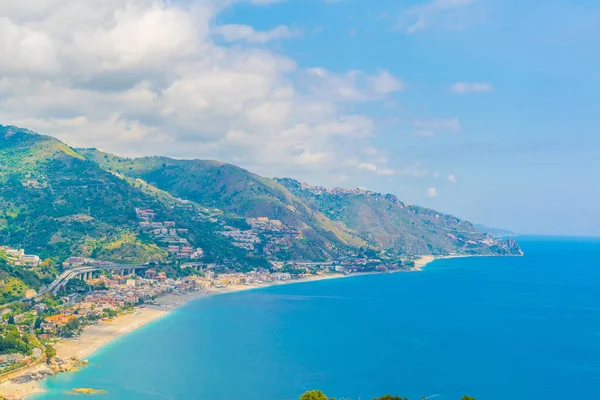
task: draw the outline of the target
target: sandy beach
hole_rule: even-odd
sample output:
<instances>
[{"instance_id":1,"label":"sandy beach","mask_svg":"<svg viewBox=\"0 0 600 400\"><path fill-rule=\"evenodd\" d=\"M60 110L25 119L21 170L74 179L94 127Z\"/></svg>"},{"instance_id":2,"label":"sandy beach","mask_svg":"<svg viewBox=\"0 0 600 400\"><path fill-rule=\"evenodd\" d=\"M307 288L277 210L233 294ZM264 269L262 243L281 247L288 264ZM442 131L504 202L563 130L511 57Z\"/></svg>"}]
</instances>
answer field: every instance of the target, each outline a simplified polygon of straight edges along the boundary
<instances>
[{"instance_id":1,"label":"sandy beach","mask_svg":"<svg viewBox=\"0 0 600 400\"><path fill-rule=\"evenodd\" d=\"M415 259L415 264L413 268L411 269L414 271L419 271L423 269L426 265L430 263L436 259L436 257L432 256L421 256L421 257L416 260Z\"/></svg>"},{"instance_id":2,"label":"sandy beach","mask_svg":"<svg viewBox=\"0 0 600 400\"><path fill-rule=\"evenodd\" d=\"M233 285L222 288L210 288L179 295L169 294L158 298L160 305L149 305L137 308L133 313L119 316L110 321L103 321L86 327L78 338L61 340L54 345L56 349L58 358L65 360L75 357L82 360L112 341L166 315L174 309L194 299L214 295L243 291L277 285L301 283L314 281L349 277L358 275L328 274L307 277L299 280L275 282L261 285ZM0 395L9 400L20 400L37 393L43 392L39 380L34 380L24 383L16 383L11 380L38 372L47 372L48 368L44 363L21 371L0 383ZM415 261L415 267L408 271L419 271L437 258L432 256L423 256Z\"/></svg>"}]
</instances>

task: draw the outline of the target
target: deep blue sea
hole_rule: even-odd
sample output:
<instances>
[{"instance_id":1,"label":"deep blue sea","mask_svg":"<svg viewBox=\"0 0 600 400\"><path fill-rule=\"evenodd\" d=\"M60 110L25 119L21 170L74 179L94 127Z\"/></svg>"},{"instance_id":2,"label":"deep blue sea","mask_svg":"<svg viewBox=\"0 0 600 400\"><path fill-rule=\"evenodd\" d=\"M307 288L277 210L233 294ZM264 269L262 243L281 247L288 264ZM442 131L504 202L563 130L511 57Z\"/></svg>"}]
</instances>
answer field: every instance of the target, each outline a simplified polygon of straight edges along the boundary
<instances>
[{"instance_id":1,"label":"deep blue sea","mask_svg":"<svg viewBox=\"0 0 600 400\"><path fill-rule=\"evenodd\" d=\"M470 258L435 261L422 272L373 275L281 286L199 299L179 309L172 314L114 342L90 357L90 366L77 373L57 375L44 382L48 393L34 398L40 400L70 398L65 392L75 387L93 387L109 391L98 399L296 400L307 389L320 388L330 397L367 400L388 393L405 396L412 400L435 395L438 400L457 400L466 393L480 400L537 400L600 399L600 239L579 239L523 237L518 239L527 255L521 258Z\"/></svg>"}]
</instances>

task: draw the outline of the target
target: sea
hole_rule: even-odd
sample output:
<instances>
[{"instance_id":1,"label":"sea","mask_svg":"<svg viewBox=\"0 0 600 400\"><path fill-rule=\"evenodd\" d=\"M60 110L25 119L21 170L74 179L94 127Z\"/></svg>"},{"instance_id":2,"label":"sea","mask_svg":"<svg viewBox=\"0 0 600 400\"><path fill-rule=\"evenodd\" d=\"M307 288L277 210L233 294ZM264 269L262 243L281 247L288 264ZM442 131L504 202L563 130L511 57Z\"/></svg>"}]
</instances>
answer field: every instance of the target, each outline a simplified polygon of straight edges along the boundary
<instances>
[{"instance_id":1,"label":"sea","mask_svg":"<svg viewBox=\"0 0 600 400\"><path fill-rule=\"evenodd\" d=\"M107 390L98 399L158 400L163 399L234 400L297 400L304 391L316 388L337 399L368 400L387 394L418 399L457 400L467 394L479 400L541 400L600 399L600 239L536 237L518 237L525 257L478 257L437 260L420 272L368 275L271 287L196 299L171 314L113 342L89 357L89 366L81 371L54 376L42 382L47 393L33 397L37 400L69 399L72 388L81 387Z\"/></svg>"}]
</instances>

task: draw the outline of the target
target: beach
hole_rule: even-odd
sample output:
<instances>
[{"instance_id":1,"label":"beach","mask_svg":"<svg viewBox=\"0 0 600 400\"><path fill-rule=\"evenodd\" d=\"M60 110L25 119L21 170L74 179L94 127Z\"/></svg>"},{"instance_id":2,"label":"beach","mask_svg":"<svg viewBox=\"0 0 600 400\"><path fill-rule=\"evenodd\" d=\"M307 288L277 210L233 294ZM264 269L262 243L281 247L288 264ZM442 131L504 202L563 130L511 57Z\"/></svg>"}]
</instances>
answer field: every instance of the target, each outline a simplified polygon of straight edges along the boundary
<instances>
[{"instance_id":1,"label":"beach","mask_svg":"<svg viewBox=\"0 0 600 400\"><path fill-rule=\"evenodd\" d=\"M233 285L221 288L209 288L178 295L170 294L162 296L158 299L159 305L146 305L142 307L137 307L133 313L121 315L109 321L102 321L86 327L78 338L60 340L54 346L57 352L57 357L63 360L69 360L73 358L83 360L102 347L116 339L165 316L174 309L195 299L208 296L249 290L271 286L300 283L322 280L342 278L360 275L328 274L322 275L309 276L299 280L271 282L267 284ZM17 372L0 383L0 395L9 400L19 400L44 391L40 385L40 380L36 379L21 383L13 382L13 379L41 372L46 374L49 370L45 364L41 364ZM437 258L433 256L423 256L415 261L415 265L410 271L419 271Z\"/></svg>"}]
</instances>

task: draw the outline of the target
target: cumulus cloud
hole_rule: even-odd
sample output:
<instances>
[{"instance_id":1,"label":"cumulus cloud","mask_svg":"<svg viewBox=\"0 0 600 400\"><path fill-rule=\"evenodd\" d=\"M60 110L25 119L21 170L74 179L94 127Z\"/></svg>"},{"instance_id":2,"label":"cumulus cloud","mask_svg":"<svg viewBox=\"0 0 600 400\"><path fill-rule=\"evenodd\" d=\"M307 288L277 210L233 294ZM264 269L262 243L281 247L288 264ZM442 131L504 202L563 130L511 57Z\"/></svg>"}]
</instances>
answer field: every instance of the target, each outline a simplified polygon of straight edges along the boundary
<instances>
[{"instance_id":1,"label":"cumulus cloud","mask_svg":"<svg viewBox=\"0 0 600 400\"><path fill-rule=\"evenodd\" d=\"M159 154L181 157L212 158L237 163L267 174L307 171L327 171L338 176L367 165L378 150L368 143L376 128L370 118L352 111L352 102L379 101L404 88L402 82L387 71L334 73L323 69L302 69L291 59L259 45L268 41L292 36L294 32L282 26L262 32L250 27L236 25L214 26L218 16L229 0L200 0L190 3L149 0L32 0L26 1L7 0L0 3L0 123L23 126L56 136L75 146L91 146L129 156ZM390 172L383 161L377 161L376 168L382 176ZM263 5L275 0L252 0Z\"/></svg>"},{"instance_id":2,"label":"cumulus cloud","mask_svg":"<svg viewBox=\"0 0 600 400\"><path fill-rule=\"evenodd\" d=\"M362 163L358 165L358 168L362 170L371 171L373 172L377 170L377 166L375 164L369 163Z\"/></svg>"},{"instance_id":3,"label":"cumulus cloud","mask_svg":"<svg viewBox=\"0 0 600 400\"><path fill-rule=\"evenodd\" d=\"M362 162L364 163L361 163L357 166L359 170L363 171L372 172L380 176L391 176L396 175L397 171L391 168L381 167L377 166L376 164L367 162Z\"/></svg>"},{"instance_id":4,"label":"cumulus cloud","mask_svg":"<svg viewBox=\"0 0 600 400\"><path fill-rule=\"evenodd\" d=\"M376 173L381 176L391 176L396 175L397 172L393 169L389 168L381 168L377 170Z\"/></svg>"},{"instance_id":5,"label":"cumulus cloud","mask_svg":"<svg viewBox=\"0 0 600 400\"><path fill-rule=\"evenodd\" d=\"M462 126L458 118L449 118L445 119L425 119L416 120L412 121L412 126L416 129L415 134L418 136L433 136L441 132L457 133L462 130Z\"/></svg>"},{"instance_id":6,"label":"cumulus cloud","mask_svg":"<svg viewBox=\"0 0 600 400\"><path fill-rule=\"evenodd\" d=\"M448 177L448 181L451 183L457 183L458 181L456 176L452 174L451 173Z\"/></svg>"},{"instance_id":7,"label":"cumulus cloud","mask_svg":"<svg viewBox=\"0 0 600 400\"><path fill-rule=\"evenodd\" d=\"M361 71L354 70L343 74L334 73L322 68L312 68L307 71L308 75L306 79L311 92L319 97L326 98L333 101L354 102L358 102L378 100L384 99L389 94L400 91L404 89L404 84L390 73L384 70L376 74L369 75Z\"/></svg>"},{"instance_id":8,"label":"cumulus cloud","mask_svg":"<svg viewBox=\"0 0 600 400\"><path fill-rule=\"evenodd\" d=\"M213 31L214 34L222 36L225 41L229 42L244 41L250 43L266 43L275 40L288 39L301 36L300 31L292 29L283 25L276 27L266 31L256 31L253 27L246 25L228 24L215 27Z\"/></svg>"},{"instance_id":9,"label":"cumulus cloud","mask_svg":"<svg viewBox=\"0 0 600 400\"><path fill-rule=\"evenodd\" d=\"M477 93L485 93L492 92L494 89L492 84L488 83L483 83L471 82L473 83L465 82L457 82L450 87L451 91L458 94Z\"/></svg>"},{"instance_id":10,"label":"cumulus cloud","mask_svg":"<svg viewBox=\"0 0 600 400\"><path fill-rule=\"evenodd\" d=\"M486 16L486 9L476 6L481 0L429 0L431 1L421 3L404 10L399 19L396 28L405 30L408 34L414 34L418 32L433 28L456 30L463 29L472 24L484 20Z\"/></svg>"},{"instance_id":11,"label":"cumulus cloud","mask_svg":"<svg viewBox=\"0 0 600 400\"><path fill-rule=\"evenodd\" d=\"M429 171L427 169L423 168L420 162L417 162L413 164L405 167L397 171L398 175L414 177L415 178L421 178L425 177L429 175Z\"/></svg>"},{"instance_id":12,"label":"cumulus cloud","mask_svg":"<svg viewBox=\"0 0 600 400\"><path fill-rule=\"evenodd\" d=\"M426 193L427 197L432 198L438 197L437 189L435 188L429 188Z\"/></svg>"},{"instance_id":13,"label":"cumulus cloud","mask_svg":"<svg viewBox=\"0 0 600 400\"><path fill-rule=\"evenodd\" d=\"M286 0L251 0L249 1L253 4L262 5L267 5L282 2Z\"/></svg>"}]
</instances>

